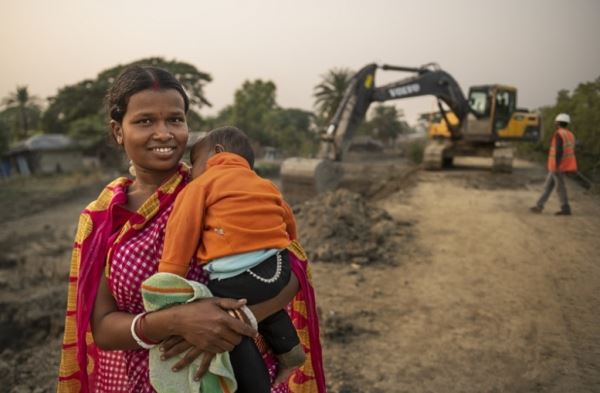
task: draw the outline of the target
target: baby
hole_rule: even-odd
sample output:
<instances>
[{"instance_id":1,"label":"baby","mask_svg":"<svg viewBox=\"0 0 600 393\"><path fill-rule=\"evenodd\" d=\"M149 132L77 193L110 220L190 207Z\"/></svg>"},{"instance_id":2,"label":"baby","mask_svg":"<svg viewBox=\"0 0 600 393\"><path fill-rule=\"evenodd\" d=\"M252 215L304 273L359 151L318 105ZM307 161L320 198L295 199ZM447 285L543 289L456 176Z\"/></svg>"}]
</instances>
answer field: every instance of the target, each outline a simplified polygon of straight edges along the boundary
<instances>
[{"instance_id":1,"label":"baby","mask_svg":"<svg viewBox=\"0 0 600 393\"><path fill-rule=\"evenodd\" d=\"M208 286L214 296L247 299L249 306L275 297L289 283L291 271L286 248L296 237L296 227L293 213L278 190L271 182L260 177L253 171L254 153L247 136L236 127L222 127L209 132L206 137L196 142L191 150L192 174L193 179L177 197L167 224L163 253L159 265L159 272L170 272L184 277L194 256L210 275ZM281 310L258 323L258 330L278 358L281 367L275 383L286 381L293 370L304 363L305 355L293 324L285 311ZM270 392L269 376L259 351L252 339L246 337L229 353L240 392Z\"/></svg>"}]
</instances>

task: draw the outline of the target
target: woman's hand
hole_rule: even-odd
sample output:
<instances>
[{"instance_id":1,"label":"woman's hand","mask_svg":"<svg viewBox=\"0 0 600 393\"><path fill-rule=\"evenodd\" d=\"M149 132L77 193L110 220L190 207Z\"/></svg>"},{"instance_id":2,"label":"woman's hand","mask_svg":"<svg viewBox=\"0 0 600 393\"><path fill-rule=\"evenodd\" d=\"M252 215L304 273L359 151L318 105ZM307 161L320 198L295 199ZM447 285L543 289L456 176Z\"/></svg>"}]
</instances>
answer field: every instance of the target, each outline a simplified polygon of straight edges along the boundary
<instances>
[{"instance_id":1,"label":"woman's hand","mask_svg":"<svg viewBox=\"0 0 600 393\"><path fill-rule=\"evenodd\" d=\"M234 310L246 304L245 300L240 300L216 298L210 298L175 307L174 314L175 331L179 335L169 337L160 344L160 348L163 353L161 359L165 360L182 353L187 352L173 367L174 373L188 366L199 356L204 355L195 376L199 380L204 375L216 353L219 353L232 350L241 340L242 335L255 337L257 332L249 326L229 315L225 310Z\"/></svg>"},{"instance_id":2,"label":"woman's hand","mask_svg":"<svg viewBox=\"0 0 600 393\"><path fill-rule=\"evenodd\" d=\"M258 334L256 330L229 315L225 310L236 309L244 305L247 301L221 298L210 298L174 307L173 334L180 336L190 344L203 352L220 353L232 350L241 340L242 336L254 337Z\"/></svg>"},{"instance_id":3,"label":"woman's hand","mask_svg":"<svg viewBox=\"0 0 600 393\"><path fill-rule=\"evenodd\" d=\"M230 350L241 341L242 334L254 338L257 334L256 330L229 315L226 310L239 308L245 304L245 300L210 298L153 312L146 314L143 327L144 335L153 341L161 342L170 336L180 336L203 352L220 353ZM130 330L134 315L119 311L106 282L103 276L98 290L91 322L95 342L102 350L117 350L139 349L138 345L131 335Z\"/></svg>"},{"instance_id":4,"label":"woman's hand","mask_svg":"<svg viewBox=\"0 0 600 393\"><path fill-rule=\"evenodd\" d=\"M201 378L208 369L210 362L216 353L196 347L181 336L171 336L163 341L160 345L164 360L180 354L186 352L185 356L174 365L174 371L180 370L186 367L190 364L199 356L204 353L207 355L203 357L201 364L196 374L196 378ZM258 321L260 321L284 307L291 301L298 291L299 287L299 283L296 277L292 274L289 282L284 288L276 297L255 305L249 307L255 315ZM230 310L239 308L246 302L227 299L212 298L203 300L206 301L210 300L216 303L221 310ZM188 311L177 310L177 313L182 312L188 313ZM183 305L178 307L187 307L193 304ZM235 339L235 346L240 340Z\"/></svg>"},{"instance_id":5,"label":"woman's hand","mask_svg":"<svg viewBox=\"0 0 600 393\"><path fill-rule=\"evenodd\" d=\"M214 353L206 352L202 352L199 348L194 347L182 338L178 336L171 336L160 344L160 349L163 354L160 360L165 360L185 352L187 353L173 366L172 371L176 372L186 367L194 361L200 355L204 354L199 367L195 375L195 380L200 380L205 373L207 372L211 362L215 355Z\"/></svg>"}]
</instances>

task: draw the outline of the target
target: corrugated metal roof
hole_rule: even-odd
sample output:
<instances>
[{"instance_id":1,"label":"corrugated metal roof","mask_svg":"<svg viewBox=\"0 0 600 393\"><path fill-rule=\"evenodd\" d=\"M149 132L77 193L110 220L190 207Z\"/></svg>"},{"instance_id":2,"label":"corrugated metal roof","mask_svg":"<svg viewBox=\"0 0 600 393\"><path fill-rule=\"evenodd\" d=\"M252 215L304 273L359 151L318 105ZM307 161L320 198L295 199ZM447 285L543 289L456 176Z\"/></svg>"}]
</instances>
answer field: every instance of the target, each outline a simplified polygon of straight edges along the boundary
<instances>
[{"instance_id":1,"label":"corrugated metal roof","mask_svg":"<svg viewBox=\"0 0 600 393\"><path fill-rule=\"evenodd\" d=\"M45 134L41 135L36 135L18 143L10 148L9 153L16 153L24 151L39 151L60 150L72 148L76 146L75 142L68 136L60 134Z\"/></svg>"}]
</instances>

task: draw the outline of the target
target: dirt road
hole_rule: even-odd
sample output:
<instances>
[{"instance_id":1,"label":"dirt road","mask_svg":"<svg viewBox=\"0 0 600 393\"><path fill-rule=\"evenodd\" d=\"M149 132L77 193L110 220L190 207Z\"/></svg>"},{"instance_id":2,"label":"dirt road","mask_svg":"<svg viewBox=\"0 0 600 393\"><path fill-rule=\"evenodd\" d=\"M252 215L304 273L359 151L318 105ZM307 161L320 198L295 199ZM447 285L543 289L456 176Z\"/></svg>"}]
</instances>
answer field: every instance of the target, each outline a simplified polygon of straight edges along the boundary
<instances>
[{"instance_id":1,"label":"dirt road","mask_svg":"<svg viewBox=\"0 0 600 393\"><path fill-rule=\"evenodd\" d=\"M544 171L521 161L513 175L494 175L485 170L486 160L457 160L459 168L445 172L418 172L411 186L372 203L390 212L402 229L395 260L368 265L344 263L313 263L313 272L320 310L329 391L333 393L384 392L600 392L600 241L600 202L597 196L589 195L572 183L568 183L574 216L557 218L551 214L558 207L554 195L544 215L531 215L527 210L541 191ZM70 246L78 212L92 197L85 194L48 210L4 223L0 229L0 287L1 327L0 386L10 392L53 392L58 360L58 349L65 299Z\"/></svg>"},{"instance_id":2,"label":"dirt road","mask_svg":"<svg viewBox=\"0 0 600 393\"><path fill-rule=\"evenodd\" d=\"M559 207L553 198L543 215L531 215L527 210L541 191L544 171L520 161L513 175L496 175L476 169L486 165L486 160L457 160L466 167L442 173L420 172L415 188L388 197L379 203L396 219L413 224L413 236L398 252L398 266L354 269L350 266L315 265L318 296L323 312L326 337L325 350L331 384L339 392L600 392L600 302L600 206L597 198L590 197L573 184L569 184L574 212L573 217L556 217L551 214Z\"/></svg>"}]
</instances>

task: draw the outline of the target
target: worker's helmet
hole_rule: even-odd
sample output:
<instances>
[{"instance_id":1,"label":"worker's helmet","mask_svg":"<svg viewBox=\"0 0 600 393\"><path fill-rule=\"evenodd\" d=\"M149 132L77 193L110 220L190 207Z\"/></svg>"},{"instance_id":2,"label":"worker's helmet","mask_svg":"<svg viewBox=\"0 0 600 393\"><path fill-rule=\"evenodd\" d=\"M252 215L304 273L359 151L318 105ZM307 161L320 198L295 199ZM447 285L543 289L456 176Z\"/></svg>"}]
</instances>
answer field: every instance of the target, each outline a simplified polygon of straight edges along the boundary
<instances>
[{"instance_id":1,"label":"worker's helmet","mask_svg":"<svg viewBox=\"0 0 600 393\"><path fill-rule=\"evenodd\" d=\"M570 117L568 114L564 113L561 113L556 116L555 121L556 122L570 123Z\"/></svg>"}]
</instances>

